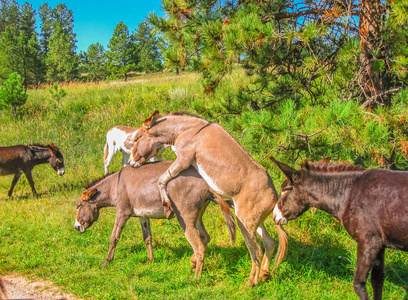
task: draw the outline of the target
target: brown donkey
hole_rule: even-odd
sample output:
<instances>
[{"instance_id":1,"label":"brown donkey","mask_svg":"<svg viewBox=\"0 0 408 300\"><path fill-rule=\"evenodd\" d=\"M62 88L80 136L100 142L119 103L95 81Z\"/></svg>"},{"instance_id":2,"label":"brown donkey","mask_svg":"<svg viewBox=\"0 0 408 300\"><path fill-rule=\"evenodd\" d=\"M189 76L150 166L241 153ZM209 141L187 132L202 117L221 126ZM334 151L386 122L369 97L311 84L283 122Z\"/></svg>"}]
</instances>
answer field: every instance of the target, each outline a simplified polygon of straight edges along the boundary
<instances>
[{"instance_id":1,"label":"brown donkey","mask_svg":"<svg viewBox=\"0 0 408 300\"><path fill-rule=\"evenodd\" d=\"M265 228L263 222L272 211L278 199L276 190L270 177L263 167L251 157L249 153L223 128L219 125L198 117L182 113L168 113L160 116L157 110L143 124L137 134L130 161L130 165L137 167L143 164L150 158L156 155L162 145L171 145L177 154L177 158L171 166L159 177L158 184L163 204L167 210L167 215L171 214L170 200L167 192L166 185L183 170L192 165L215 192L223 196L233 199L238 225L243 235L252 260L252 267L249 284L254 285L258 284L259 276L262 281L266 280L269 274L269 267L275 246L275 242ZM282 227L278 224L279 245L275 267L281 262L285 253L287 244L287 236ZM261 238L265 248L265 253L262 260L262 251L257 239L257 232Z\"/></svg>"},{"instance_id":2,"label":"brown donkey","mask_svg":"<svg viewBox=\"0 0 408 300\"><path fill-rule=\"evenodd\" d=\"M127 166L117 173L112 174L93 184L86 192L82 194L77 204L77 219L74 227L82 233L99 218L99 209L103 207L116 206L116 221L112 232L108 254L103 267L106 267L113 258L116 245L127 220L132 216L139 217L143 233L143 237L147 247L149 261L153 260L152 241L150 226L150 218L157 219L164 219L165 217L159 191L157 187L157 180L173 163L169 161L155 162L136 169ZM206 246L211 239L204 227L202 220L202 216L211 199L220 205L229 229L232 244L235 240L235 225L233 216L228 207L221 197L218 203L213 197L207 184L192 167L183 172L169 184L169 191L172 198L172 206L179 222L185 233L187 239L193 248L194 253L191 259L192 269L196 268L195 279L201 276L202 272Z\"/></svg>"},{"instance_id":3,"label":"brown donkey","mask_svg":"<svg viewBox=\"0 0 408 300\"><path fill-rule=\"evenodd\" d=\"M37 196L32 175L32 169L39 164L49 163L54 170L61 176L65 173L64 163L64 159L59 147L58 147L53 144L47 146L39 145L18 145L6 147L0 147L0 176L14 174L14 176L11 187L7 195L11 197L14 188L21 175L24 173L32 189L33 194Z\"/></svg>"},{"instance_id":4,"label":"brown donkey","mask_svg":"<svg viewBox=\"0 0 408 300\"><path fill-rule=\"evenodd\" d=\"M408 172L382 169L365 169L361 166L344 163L315 163L307 161L298 171L278 161L271 157L272 160L285 175L286 179L281 188L281 195L273 211L273 218L276 223L285 224L301 215L309 208L313 207L323 210L339 220L345 229L357 243L357 262L354 277L354 289L360 299L369 300L366 283L369 272L371 271L371 283L375 300L382 299L382 291L384 280L384 257L386 248L408 251Z\"/></svg>"}]
</instances>

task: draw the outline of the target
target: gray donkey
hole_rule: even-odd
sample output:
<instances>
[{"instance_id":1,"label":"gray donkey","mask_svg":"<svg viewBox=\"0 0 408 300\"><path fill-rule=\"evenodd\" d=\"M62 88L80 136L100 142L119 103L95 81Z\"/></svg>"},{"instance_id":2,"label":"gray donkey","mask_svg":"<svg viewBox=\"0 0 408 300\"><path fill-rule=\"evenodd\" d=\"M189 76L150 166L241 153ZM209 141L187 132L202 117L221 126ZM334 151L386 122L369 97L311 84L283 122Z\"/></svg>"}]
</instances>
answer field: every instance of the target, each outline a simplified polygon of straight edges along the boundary
<instances>
[{"instance_id":1,"label":"gray donkey","mask_svg":"<svg viewBox=\"0 0 408 300\"><path fill-rule=\"evenodd\" d=\"M157 219L166 219L156 180L172 165L173 161L161 161L163 162L150 163L138 168L127 166L118 172L109 175L91 184L81 196L77 204L77 218L75 224L75 228L82 233L99 219L99 208L116 206L116 218L110 241L110 246L106 260L102 267L107 266L113 259L115 248L125 224L130 217L139 217L142 226L143 236L148 252L149 261L153 260L152 241L150 226L150 218ZM194 168L191 167L169 182L168 190L172 200L172 207L188 241L192 246L194 253L191 258L191 267L196 270L194 279L198 279L202 273L205 249L210 239L202 221L202 215L211 200L220 205L230 234L231 242L235 243L235 224L233 216L226 201L218 195L214 200L212 191Z\"/></svg>"}]
</instances>

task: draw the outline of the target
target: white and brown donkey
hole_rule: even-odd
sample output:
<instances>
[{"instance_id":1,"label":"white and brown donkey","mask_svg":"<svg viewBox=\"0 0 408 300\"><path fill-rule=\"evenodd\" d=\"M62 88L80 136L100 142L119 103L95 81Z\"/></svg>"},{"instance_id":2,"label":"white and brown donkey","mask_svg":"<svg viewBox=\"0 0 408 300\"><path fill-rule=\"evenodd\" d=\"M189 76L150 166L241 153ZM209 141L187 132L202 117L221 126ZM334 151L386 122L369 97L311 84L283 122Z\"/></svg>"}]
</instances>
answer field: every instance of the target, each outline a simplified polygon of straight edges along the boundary
<instances>
[{"instance_id":1,"label":"white and brown donkey","mask_svg":"<svg viewBox=\"0 0 408 300\"><path fill-rule=\"evenodd\" d=\"M77 219L75 223L75 228L82 233L99 218L99 209L104 207L115 206L116 210L116 218L114 227L111 235L110 246L106 260L102 267L106 267L113 258L116 245L120 237L121 232L130 217L139 217L142 226L143 236L148 252L149 261L153 260L152 241L150 226L150 219L165 219L164 210L157 185L157 180L171 165L172 161L161 161L163 162L149 163L138 169L128 166L94 183L81 195L77 205ZM189 168L183 172L169 184L168 190L172 198L172 207L188 241L191 245L194 251L191 261L192 269L196 268L195 279L201 276L202 272L206 246L210 239L202 221L202 216L211 199L219 204L224 214L232 242L235 243L235 225L233 216L228 206L220 196L218 200L214 199L208 186L194 168Z\"/></svg>"},{"instance_id":2,"label":"white and brown donkey","mask_svg":"<svg viewBox=\"0 0 408 300\"><path fill-rule=\"evenodd\" d=\"M167 184L181 172L192 165L215 192L223 196L233 199L238 225L243 235L252 260L252 267L249 284L254 285L258 284L258 279L266 280L269 274L269 267L275 245L275 241L270 235L264 226L263 222L271 213L278 199L274 184L265 169L257 162L251 156L226 130L219 125L199 117L181 113L168 113L160 116L157 110L143 124L135 136L135 141L130 162L133 167L139 167L156 154L163 145L171 145L177 154L177 158L158 180L158 184L163 203L167 211L167 215L172 215ZM287 244L287 236L282 227L278 224L279 246L276 258L275 269L284 257ZM262 250L257 240L257 232L266 248L262 259Z\"/></svg>"},{"instance_id":3,"label":"white and brown donkey","mask_svg":"<svg viewBox=\"0 0 408 300\"><path fill-rule=\"evenodd\" d=\"M132 151L135 136L139 129L139 128L118 125L108 130L106 137L106 141L104 149L104 163L105 175L109 174L109 167L112 160L115 155L120 151L122 154L122 165L123 167L127 165ZM164 150L164 146L160 152L157 156L151 159L151 161L161 161L162 157L161 155Z\"/></svg>"}]
</instances>

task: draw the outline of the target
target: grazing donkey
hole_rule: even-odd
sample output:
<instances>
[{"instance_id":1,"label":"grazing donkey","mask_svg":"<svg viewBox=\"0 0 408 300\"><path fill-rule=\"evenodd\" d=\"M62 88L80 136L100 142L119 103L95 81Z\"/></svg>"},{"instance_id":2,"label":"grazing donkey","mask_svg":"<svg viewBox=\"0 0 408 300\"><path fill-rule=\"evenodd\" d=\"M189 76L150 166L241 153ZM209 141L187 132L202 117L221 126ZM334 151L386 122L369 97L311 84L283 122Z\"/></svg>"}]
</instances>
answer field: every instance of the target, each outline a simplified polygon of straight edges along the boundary
<instances>
[{"instance_id":1,"label":"grazing donkey","mask_svg":"<svg viewBox=\"0 0 408 300\"><path fill-rule=\"evenodd\" d=\"M112 160L115 155L121 150L122 156L122 165L123 167L127 165L130 157L134 142L134 138L136 133L138 132L139 128L130 127L124 126L119 125L112 128L107 132L106 137L106 143L104 149L104 161L105 175L109 174L109 167ZM164 147L157 156L150 161L161 161L162 157L161 155L164 150Z\"/></svg>"},{"instance_id":2,"label":"grazing donkey","mask_svg":"<svg viewBox=\"0 0 408 300\"><path fill-rule=\"evenodd\" d=\"M11 197L14 188L20 176L24 173L32 189L34 195L37 195L34 184L31 171L36 165L40 164L49 163L60 176L65 173L64 163L64 159L59 147L55 146L54 143L46 146L40 145L20 145L5 147L0 147L0 176L14 174L14 178L10 189L7 196Z\"/></svg>"},{"instance_id":3,"label":"grazing donkey","mask_svg":"<svg viewBox=\"0 0 408 300\"><path fill-rule=\"evenodd\" d=\"M233 199L238 225L243 235L252 260L252 267L249 284L254 285L258 284L258 279L266 280L269 274L269 267L275 245L275 241L269 234L264 226L263 222L272 211L278 199L276 191L272 181L265 169L251 157L249 153L224 129L219 125L198 117L182 113L167 113L161 116L156 110L144 123L136 135L130 165L137 167L143 164L157 153L162 145L171 145L177 154L177 158L158 180L161 198L165 207L167 216L171 215L170 201L167 189L167 184L182 171L192 165L212 189L218 194ZM275 268L282 260L286 250L287 240L286 233L279 224L277 228L280 242L276 258ZM265 248L265 253L262 259L262 250L257 240L257 232L261 238Z\"/></svg>"},{"instance_id":4,"label":"grazing donkey","mask_svg":"<svg viewBox=\"0 0 408 300\"><path fill-rule=\"evenodd\" d=\"M153 260L152 241L150 226L150 218L157 219L164 219L165 217L159 191L157 187L157 179L172 165L171 160L148 164L138 169L128 166L116 173L112 174L93 184L81 196L77 204L77 218L75 224L75 228L82 233L99 218L99 209L103 207L116 206L116 221L112 232L108 254L103 267L106 267L113 258L116 245L127 220L132 216L139 217L142 226L143 236L148 252L149 261ZM183 172L169 184L169 191L172 197L172 206L179 222L185 233L187 239L195 251L191 259L192 269L196 268L195 279L201 276L202 272L206 246L210 239L202 221L202 216L210 200L219 203L222 210L227 223L232 243L235 243L235 225L233 216L229 209L228 204L219 196L219 202L212 199L212 193L205 182L194 169L190 168Z\"/></svg>"},{"instance_id":5,"label":"grazing donkey","mask_svg":"<svg viewBox=\"0 0 408 300\"><path fill-rule=\"evenodd\" d=\"M357 243L357 264L354 276L354 290L361 299L369 299L366 288L366 282L369 271L371 270L371 283L374 294L374 299L381 299L384 279L384 254L386 248L408 251L408 172L396 171L381 169L369 169L344 163L324 165L317 163L306 162L300 170L296 170L278 161L271 157L272 160L284 174L286 179L281 188L281 195L273 211L273 219L278 224L284 224L298 217L310 207L318 208L330 214L341 222L346 230Z\"/></svg>"}]
</instances>

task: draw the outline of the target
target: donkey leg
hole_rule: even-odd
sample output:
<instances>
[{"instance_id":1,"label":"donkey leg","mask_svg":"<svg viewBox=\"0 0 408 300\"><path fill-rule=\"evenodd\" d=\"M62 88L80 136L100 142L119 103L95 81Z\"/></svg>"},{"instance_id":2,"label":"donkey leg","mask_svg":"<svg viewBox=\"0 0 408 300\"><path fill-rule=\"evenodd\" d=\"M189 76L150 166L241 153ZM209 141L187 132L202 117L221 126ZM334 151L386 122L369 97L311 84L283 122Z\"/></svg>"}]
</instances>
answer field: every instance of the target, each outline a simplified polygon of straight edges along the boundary
<instances>
[{"instance_id":1,"label":"donkey leg","mask_svg":"<svg viewBox=\"0 0 408 300\"><path fill-rule=\"evenodd\" d=\"M185 232L185 235L188 241L192 247L194 252L195 262L195 274L194 279L197 279L201 277L203 269L203 266L205 254L205 246L201 240L200 236L198 232L195 227L191 225L187 225Z\"/></svg>"},{"instance_id":2,"label":"donkey leg","mask_svg":"<svg viewBox=\"0 0 408 300\"><path fill-rule=\"evenodd\" d=\"M241 219L237 213L237 222L242 234L243 234L246 245L251 257L252 263L251 276L250 274L249 285L254 286L258 284L260 269L261 262L262 252L261 248L257 241L256 232L256 227L249 224L244 223Z\"/></svg>"},{"instance_id":3,"label":"donkey leg","mask_svg":"<svg viewBox=\"0 0 408 300\"><path fill-rule=\"evenodd\" d=\"M380 249L372 245L360 243L357 250L357 260L356 269L354 275L354 282L353 280L354 289L358 296L363 300L368 300L369 298L366 288L366 282L369 272L378 256Z\"/></svg>"},{"instance_id":4,"label":"donkey leg","mask_svg":"<svg viewBox=\"0 0 408 300\"><path fill-rule=\"evenodd\" d=\"M25 174L28 181L32 189L33 194L37 197L38 197L38 195L35 188L34 183L32 176L31 170L27 170L26 172L25 170Z\"/></svg>"},{"instance_id":5,"label":"donkey leg","mask_svg":"<svg viewBox=\"0 0 408 300\"><path fill-rule=\"evenodd\" d=\"M261 265L260 278L262 282L266 281L269 276L270 263L275 247L276 243L274 239L270 236L269 232L265 228L264 224L261 224L258 229L257 232L260 237L262 240L265 250L265 251Z\"/></svg>"},{"instance_id":6,"label":"donkey leg","mask_svg":"<svg viewBox=\"0 0 408 300\"><path fill-rule=\"evenodd\" d=\"M210 240L211 239L208 233L205 228L202 220L202 216L200 215L196 223L196 225L195 227L197 230L202 243L204 246L205 249ZM191 264L191 269L195 269L196 267L197 260L195 256L195 254L193 254L190 260Z\"/></svg>"},{"instance_id":7,"label":"donkey leg","mask_svg":"<svg viewBox=\"0 0 408 300\"><path fill-rule=\"evenodd\" d=\"M373 288L374 298L374 300L378 300L382 299L382 292L384 280L384 256L385 248L382 248L378 253L376 260L371 271L371 284Z\"/></svg>"},{"instance_id":8,"label":"donkey leg","mask_svg":"<svg viewBox=\"0 0 408 300\"><path fill-rule=\"evenodd\" d=\"M105 174L106 176L109 172L109 167L112 160L115 155L118 151L114 146L113 144L109 145L110 144L106 143L104 153L104 164Z\"/></svg>"},{"instance_id":9,"label":"donkey leg","mask_svg":"<svg viewBox=\"0 0 408 300\"><path fill-rule=\"evenodd\" d=\"M123 151L121 151L122 155L122 167L125 167L128 163L130 156L131 155Z\"/></svg>"},{"instance_id":10,"label":"donkey leg","mask_svg":"<svg viewBox=\"0 0 408 300\"><path fill-rule=\"evenodd\" d=\"M110 242L110 246L109 248L107 257L102 267L103 268L107 267L109 263L113 260L115 250L117 243L119 240L121 232L130 216L119 216L117 212L114 226L111 235Z\"/></svg>"},{"instance_id":11,"label":"donkey leg","mask_svg":"<svg viewBox=\"0 0 408 300\"><path fill-rule=\"evenodd\" d=\"M15 186L22 174L22 172L17 172L19 173L16 173L13 179L11 187L8 193L8 196L11 197Z\"/></svg>"},{"instance_id":12,"label":"donkey leg","mask_svg":"<svg viewBox=\"0 0 408 300\"><path fill-rule=\"evenodd\" d=\"M150 224L150 219L148 218L142 218L141 216L140 221L141 225L143 234L143 238L146 245L148 254L148 259L150 263L153 260L154 256L153 257L152 242L152 238Z\"/></svg>"},{"instance_id":13,"label":"donkey leg","mask_svg":"<svg viewBox=\"0 0 408 300\"><path fill-rule=\"evenodd\" d=\"M166 219L171 219L174 215L173 209L171 207L171 202L167 190L167 184L171 179L176 177L180 172L188 168L191 164L191 160L185 159L181 159L177 158L164 174L160 176L157 182L161 197L165 212ZM181 156L179 152L180 158Z\"/></svg>"}]
</instances>

